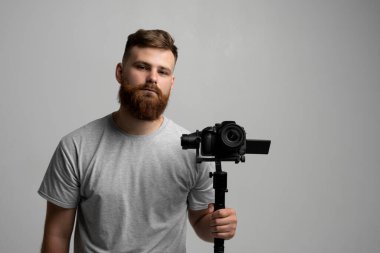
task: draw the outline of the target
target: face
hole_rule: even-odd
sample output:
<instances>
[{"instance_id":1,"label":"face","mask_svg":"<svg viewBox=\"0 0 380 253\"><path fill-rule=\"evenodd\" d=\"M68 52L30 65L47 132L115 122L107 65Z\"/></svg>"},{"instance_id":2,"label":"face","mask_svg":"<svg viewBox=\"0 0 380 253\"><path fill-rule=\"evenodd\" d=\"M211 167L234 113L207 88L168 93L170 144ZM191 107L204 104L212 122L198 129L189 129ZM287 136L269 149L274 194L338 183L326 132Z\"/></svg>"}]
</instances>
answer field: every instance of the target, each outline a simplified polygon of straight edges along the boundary
<instances>
[{"instance_id":1,"label":"face","mask_svg":"<svg viewBox=\"0 0 380 253\"><path fill-rule=\"evenodd\" d=\"M119 92L120 104L124 107L135 117L142 120L154 120L159 118L165 110L174 81L174 77L173 73L175 64L175 60L174 56L170 50L166 50L153 48L147 48L133 47L128 58L123 64L119 63L116 68L116 77L121 86Z\"/></svg>"}]
</instances>

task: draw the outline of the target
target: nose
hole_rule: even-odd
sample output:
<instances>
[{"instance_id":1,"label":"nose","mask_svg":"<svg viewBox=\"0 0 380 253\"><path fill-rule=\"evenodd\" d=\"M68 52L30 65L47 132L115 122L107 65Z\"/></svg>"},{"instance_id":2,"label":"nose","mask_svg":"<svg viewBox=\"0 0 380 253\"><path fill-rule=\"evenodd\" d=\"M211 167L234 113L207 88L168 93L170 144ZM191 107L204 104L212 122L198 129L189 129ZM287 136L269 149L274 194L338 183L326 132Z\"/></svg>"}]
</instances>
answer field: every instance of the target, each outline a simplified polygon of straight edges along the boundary
<instances>
[{"instance_id":1,"label":"nose","mask_svg":"<svg viewBox=\"0 0 380 253\"><path fill-rule=\"evenodd\" d=\"M152 83L157 84L158 76L157 72L153 70L151 70L148 75L147 78L147 83Z\"/></svg>"}]
</instances>

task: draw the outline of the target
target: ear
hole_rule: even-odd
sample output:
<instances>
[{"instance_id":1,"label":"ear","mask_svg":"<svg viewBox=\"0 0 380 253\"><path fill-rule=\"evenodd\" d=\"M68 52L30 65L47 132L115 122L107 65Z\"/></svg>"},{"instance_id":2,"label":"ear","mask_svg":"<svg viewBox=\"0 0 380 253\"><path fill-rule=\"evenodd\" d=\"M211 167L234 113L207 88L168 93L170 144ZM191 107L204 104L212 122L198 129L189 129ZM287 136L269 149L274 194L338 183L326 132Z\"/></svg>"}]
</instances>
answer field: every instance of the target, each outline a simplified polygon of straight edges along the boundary
<instances>
[{"instance_id":1,"label":"ear","mask_svg":"<svg viewBox=\"0 0 380 253\"><path fill-rule=\"evenodd\" d=\"M170 91L172 91L173 88L175 83L175 77L173 74L172 78L171 83Z\"/></svg>"},{"instance_id":2,"label":"ear","mask_svg":"<svg viewBox=\"0 0 380 253\"><path fill-rule=\"evenodd\" d=\"M116 79L118 82L118 83L122 85L122 76L123 68L122 63L118 63L116 67L115 74Z\"/></svg>"}]
</instances>

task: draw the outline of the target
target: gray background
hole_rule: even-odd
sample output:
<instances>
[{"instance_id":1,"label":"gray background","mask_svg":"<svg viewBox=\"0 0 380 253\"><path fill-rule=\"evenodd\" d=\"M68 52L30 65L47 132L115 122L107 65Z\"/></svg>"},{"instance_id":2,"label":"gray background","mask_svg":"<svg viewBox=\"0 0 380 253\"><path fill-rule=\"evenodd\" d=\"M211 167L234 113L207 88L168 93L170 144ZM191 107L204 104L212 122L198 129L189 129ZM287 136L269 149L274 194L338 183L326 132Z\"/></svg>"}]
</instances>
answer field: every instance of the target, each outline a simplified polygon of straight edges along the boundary
<instances>
[{"instance_id":1,"label":"gray background","mask_svg":"<svg viewBox=\"0 0 380 253\"><path fill-rule=\"evenodd\" d=\"M46 203L36 192L55 147L62 136L92 120L103 116L119 108L116 97L118 86L114 78L114 67L121 58L127 35L141 28L164 28L173 33L180 51L176 72L176 84L167 113L169 117L190 130L202 129L222 120L235 120L245 128L249 138L267 138L272 140L270 156L249 155L245 164L224 163L223 167L229 172L229 190L226 203L238 211L239 225L236 237L226 243L226 252L288 253L315 252L380 253L380 174L379 170L380 116L380 0L333 0L317 1L311 0L187 1L52 1L2 0L0 4L0 104L0 166L1 170L0 183L0 252L38 252L41 242ZM188 252L212 252L212 245L199 241L189 227Z\"/></svg>"}]
</instances>

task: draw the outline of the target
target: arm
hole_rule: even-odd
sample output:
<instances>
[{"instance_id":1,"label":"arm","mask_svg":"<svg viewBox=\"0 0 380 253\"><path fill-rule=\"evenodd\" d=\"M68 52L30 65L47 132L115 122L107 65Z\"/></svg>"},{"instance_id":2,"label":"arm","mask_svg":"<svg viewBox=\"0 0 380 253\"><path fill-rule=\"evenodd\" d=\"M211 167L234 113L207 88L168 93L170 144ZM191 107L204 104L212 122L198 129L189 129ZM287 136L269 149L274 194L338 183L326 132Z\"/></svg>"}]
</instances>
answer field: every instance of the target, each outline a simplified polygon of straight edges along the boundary
<instances>
[{"instance_id":1,"label":"arm","mask_svg":"<svg viewBox=\"0 0 380 253\"><path fill-rule=\"evenodd\" d=\"M69 249L70 241L75 219L76 212L76 208L63 208L49 202L47 202L47 207L45 224L43 240L42 244L41 253L68 253Z\"/></svg>"},{"instance_id":2,"label":"arm","mask_svg":"<svg viewBox=\"0 0 380 253\"><path fill-rule=\"evenodd\" d=\"M222 209L218 210L214 212L213 204L209 204L209 208L202 210L189 210L188 214L189 220L197 235L202 239L209 242L213 242L213 238L219 238L227 240L232 238L235 234L237 225L237 219L235 210L230 208Z\"/></svg>"}]
</instances>

